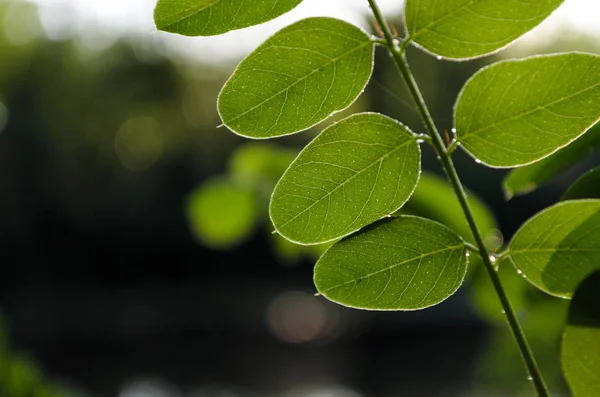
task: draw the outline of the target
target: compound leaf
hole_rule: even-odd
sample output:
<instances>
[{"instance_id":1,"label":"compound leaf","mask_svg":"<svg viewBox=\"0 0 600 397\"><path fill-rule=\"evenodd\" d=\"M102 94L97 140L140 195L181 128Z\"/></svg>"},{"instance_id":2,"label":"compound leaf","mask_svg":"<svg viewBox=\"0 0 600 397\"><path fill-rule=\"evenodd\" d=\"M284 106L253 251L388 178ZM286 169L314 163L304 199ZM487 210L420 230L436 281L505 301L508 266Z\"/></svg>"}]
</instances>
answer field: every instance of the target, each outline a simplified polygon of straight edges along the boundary
<instances>
[{"instance_id":1,"label":"compound leaf","mask_svg":"<svg viewBox=\"0 0 600 397\"><path fill-rule=\"evenodd\" d=\"M512 170L503 181L503 189L507 198L510 198L516 195L529 193L556 175L565 170L591 153L600 146L600 124L597 124L581 137L567 146L547 157L535 163Z\"/></svg>"},{"instance_id":2,"label":"compound leaf","mask_svg":"<svg viewBox=\"0 0 600 397\"><path fill-rule=\"evenodd\" d=\"M473 157L492 167L514 167L533 163L557 151L582 135L600 119L600 56L582 53L568 53L527 58L522 60L511 60L499 62L481 70L468 81L459 96L455 110L455 125L460 143Z\"/></svg>"},{"instance_id":3,"label":"compound leaf","mask_svg":"<svg viewBox=\"0 0 600 397\"><path fill-rule=\"evenodd\" d=\"M440 303L451 295L459 288L465 277L468 259L466 254L467 250L462 239L455 233L443 225L427 219L410 216L401 216L382 220L342 240L327 250L317 263L314 272L314 282L319 292L327 298L340 304L351 307L376 310L413 310L422 309Z\"/></svg>"},{"instance_id":4,"label":"compound leaf","mask_svg":"<svg viewBox=\"0 0 600 397\"><path fill-rule=\"evenodd\" d=\"M349 234L399 209L409 198L418 182L420 166L420 150L415 137L408 129L396 121L379 114L365 113L351 116L326 129L300 153L285 173L275 188L270 205L270 216L277 231L289 240L302 244L316 244L334 240Z\"/></svg>"},{"instance_id":5,"label":"compound leaf","mask_svg":"<svg viewBox=\"0 0 600 397\"><path fill-rule=\"evenodd\" d=\"M362 30L348 23L330 18L310 18L298 22L278 32L242 61L219 95L218 109L224 125L239 135L260 139L287 135L307 129L317 124L336 112L344 109L353 103L363 90L372 73L374 47L369 36Z\"/></svg>"},{"instance_id":6,"label":"compound leaf","mask_svg":"<svg viewBox=\"0 0 600 397\"><path fill-rule=\"evenodd\" d=\"M598 303L600 296L600 272L596 272L584 281L578 288L571 303L567 325L563 335L562 346L562 366L567 380L575 397L595 397L600 395L600 307Z\"/></svg>"},{"instance_id":7,"label":"compound leaf","mask_svg":"<svg viewBox=\"0 0 600 397\"><path fill-rule=\"evenodd\" d=\"M581 177L572 185L568 189L563 196L561 200L571 200L589 198L600 199L600 167L598 167L585 174Z\"/></svg>"},{"instance_id":8,"label":"compound leaf","mask_svg":"<svg viewBox=\"0 0 600 397\"><path fill-rule=\"evenodd\" d=\"M406 24L410 39L432 53L451 59L467 59L486 55L505 47L522 35L532 29L545 19L561 4L564 0L539 0L527 2L518 0L406 0L405 8Z\"/></svg>"},{"instance_id":9,"label":"compound leaf","mask_svg":"<svg viewBox=\"0 0 600 397\"><path fill-rule=\"evenodd\" d=\"M230 31L264 23L286 13L296 7L303 0L282 0L260 1L230 0L159 0L155 9L154 18L157 29L188 36L210 36L222 34Z\"/></svg>"},{"instance_id":10,"label":"compound leaf","mask_svg":"<svg viewBox=\"0 0 600 397\"><path fill-rule=\"evenodd\" d=\"M600 200L578 200L562 202L543 211L525 223L516 233L509 245L509 257L533 285L552 295L566 298L570 298L579 284L594 271L600 269Z\"/></svg>"}]
</instances>

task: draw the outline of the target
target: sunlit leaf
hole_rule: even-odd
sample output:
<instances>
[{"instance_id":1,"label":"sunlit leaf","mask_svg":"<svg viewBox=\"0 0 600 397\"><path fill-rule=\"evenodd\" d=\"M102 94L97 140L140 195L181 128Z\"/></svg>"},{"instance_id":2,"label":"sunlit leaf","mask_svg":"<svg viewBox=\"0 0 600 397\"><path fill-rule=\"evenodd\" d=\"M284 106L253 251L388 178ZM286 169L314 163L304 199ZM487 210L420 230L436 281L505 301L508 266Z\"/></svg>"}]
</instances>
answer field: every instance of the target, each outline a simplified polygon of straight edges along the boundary
<instances>
[{"instance_id":1,"label":"sunlit leaf","mask_svg":"<svg viewBox=\"0 0 600 397\"><path fill-rule=\"evenodd\" d=\"M349 234L399 209L409 198L418 182L420 166L420 151L416 139L408 129L396 121L382 115L371 113L364 113L349 117L326 129L304 149L286 172L276 187L271 200L270 215L276 230L289 240L303 244L315 244L334 240Z\"/></svg>"},{"instance_id":2,"label":"sunlit leaf","mask_svg":"<svg viewBox=\"0 0 600 397\"><path fill-rule=\"evenodd\" d=\"M416 189L410 199L403 207L401 211L435 220L451 228L469 242L476 243L459 202L452 188L447 181L431 173L423 172ZM485 202L473 193L469 192L468 196L469 202L479 228L483 235L490 249L497 248L502 239L499 233L499 227L493 214Z\"/></svg>"},{"instance_id":3,"label":"sunlit leaf","mask_svg":"<svg viewBox=\"0 0 600 397\"><path fill-rule=\"evenodd\" d=\"M568 322L563 336L562 347L562 364L565 375L575 397L595 397L600 396L600 304L600 272L596 272L584 281L577 289L570 306Z\"/></svg>"},{"instance_id":4,"label":"sunlit leaf","mask_svg":"<svg viewBox=\"0 0 600 397\"><path fill-rule=\"evenodd\" d=\"M266 138L287 135L310 128L336 112L344 109L353 103L363 90L371 75L373 66L373 45L368 35L360 29L343 21L329 18L310 18L298 22L281 30L259 47L240 64L221 92L218 101L218 109L224 125L236 133L251 138Z\"/></svg>"},{"instance_id":5,"label":"sunlit leaf","mask_svg":"<svg viewBox=\"0 0 600 397\"><path fill-rule=\"evenodd\" d=\"M410 216L401 216L382 220L337 243L324 254L316 264L314 276L315 284L319 292L327 298L342 305L358 308L378 310L417 310L437 304L449 297L458 289L465 277L468 259L466 255L467 250L462 239L455 233L443 225L427 219Z\"/></svg>"},{"instance_id":6,"label":"sunlit leaf","mask_svg":"<svg viewBox=\"0 0 600 397\"><path fill-rule=\"evenodd\" d=\"M432 53L451 59L468 59L492 53L506 46L536 26L552 13L564 0L538 0L534 1L508 0L501 1L495 0L406 0L405 6L406 24L410 37L413 41Z\"/></svg>"},{"instance_id":7,"label":"sunlit leaf","mask_svg":"<svg viewBox=\"0 0 600 397\"><path fill-rule=\"evenodd\" d=\"M197 238L204 244L212 248L221 249L229 248L242 242L253 230L257 221L256 198L248 191L240 188L226 180L216 179L204 184L190 194L187 200L186 209L188 221L191 229Z\"/></svg>"},{"instance_id":8,"label":"sunlit leaf","mask_svg":"<svg viewBox=\"0 0 600 397\"><path fill-rule=\"evenodd\" d=\"M577 180L565 193L562 198L564 200L570 200L590 198L600 199L600 167L590 170L590 171Z\"/></svg>"},{"instance_id":9,"label":"sunlit leaf","mask_svg":"<svg viewBox=\"0 0 600 397\"><path fill-rule=\"evenodd\" d=\"M522 60L512 60L499 62L478 72L464 87L459 97L455 110L455 125L460 143L473 157L492 167L514 167L533 163L555 152L583 134L600 119L600 56L581 53L564 54L533 57Z\"/></svg>"},{"instance_id":10,"label":"sunlit leaf","mask_svg":"<svg viewBox=\"0 0 600 397\"><path fill-rule=\"evenodd\" d=\"M160 30L190 36L212 36L247 27L260 24L275 18L291 10L303 0L281 0L259 1L231 0L159 0L156 6L154 16L156 26Z\"/></svg>"},{"instance_id":11,"label":"sunlit leaf","mask_svg":"<svg viewBox=\"0 0 600 397\"><path fill-rule=\"evenodd\" d=\"M525 223L515 235L509 245L511 259L533 285L550 294L561 297L570 298L579 284L589 275L600 267L600 200L579 200L563 202L544 210Z\"/></svg>"},{"instance_id":12,"label":"sunlit leaf","mask_svg":"<svg viewBox=\"0 0 600 397\"><path fill-rule=\"evenodd\" d=\"M556 175L565 170L583 158L591 153L600 146L600 124L597 124L581 137L567 146L547 157L535 163L512 170L503 182L503 187L506 197L510 198L515 195L529 193Z\"/></svg>"}]
</instances>

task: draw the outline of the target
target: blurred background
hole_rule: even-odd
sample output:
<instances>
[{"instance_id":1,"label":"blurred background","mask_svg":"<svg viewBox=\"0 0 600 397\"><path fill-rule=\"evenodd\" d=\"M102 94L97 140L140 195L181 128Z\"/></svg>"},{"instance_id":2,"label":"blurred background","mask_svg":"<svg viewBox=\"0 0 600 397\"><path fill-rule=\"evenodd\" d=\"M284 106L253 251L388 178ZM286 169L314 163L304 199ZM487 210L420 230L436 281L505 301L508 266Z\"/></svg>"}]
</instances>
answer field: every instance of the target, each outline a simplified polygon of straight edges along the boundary
<instances>
[{"instance_id":1,"label":"blurred background","mask_svg":"<svg viewBox=\"0 0 600 397\"><path fill-rule=\"evenodd\" d=\"M530 396L533 391L482 268L473 262L466 285L443 304L421 312L373 313L342 308L313 295L312 267L323 247L298 247L272 234L267 214L269 195L279 177L301 148L332 120L307 132L270 142L249 142L220 127L215 102L220 89L241 58L282 26L309 15L337 16L374 31L363 0L307 0L293 12L267 24L214 38L187 38L157 33L152 23L154 0L98 1L78 0L0 1L0 397L56 396L205 397ZM600 53L600 7L595 0L568 0L549 20L510 49L492 57L466 63L449 63L409 49L409 56L440 129L452 129L452 105L461 86L481 66L502 58L568 50ZM501 185L507 171L486 169L461 152L455 156L493 247L510 237L525 219L558 199L570 183L592 165L599 165L600 128L586 132L586 156L532 193L507 199ZM555 397L569 395L559 368L559 342L568 303L539 294L506 263L500 270ZM336 117L363 110L377 111L399 119L420 133L420 121L388 56L378 49L375 74L367 90L351 108ZM404 210L438 219L467 233L431 151L424 147L424 177L418 195ZM401 30L401 2L381 0L382 7ZM435 203L426 202L435 193Z\"/></svg>"}]
</instances>

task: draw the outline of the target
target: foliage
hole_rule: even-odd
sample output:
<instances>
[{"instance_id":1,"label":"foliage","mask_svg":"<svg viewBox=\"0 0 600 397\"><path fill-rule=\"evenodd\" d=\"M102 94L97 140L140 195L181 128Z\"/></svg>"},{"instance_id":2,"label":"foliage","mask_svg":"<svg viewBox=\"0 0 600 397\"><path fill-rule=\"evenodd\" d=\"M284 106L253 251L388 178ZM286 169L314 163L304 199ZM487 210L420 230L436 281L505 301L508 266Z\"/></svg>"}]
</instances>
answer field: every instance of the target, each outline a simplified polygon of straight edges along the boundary
<instances>
[{"instance_id":1,"label":"foliage","mask_svg":"<svg viewBox=\"0 0 600 397\"><path fill-rule=\"evenodd\" d=\"M600 264L599 199L568 200L547 209L526 222L501 254L488 251L496 245L487 241L491 229L471 207L485 208L468 199L451 156L460 146L480 163L493 167L520 167L555 158L600 120L600 56L574 52L498 62L477 72L464 86L455 106L453 137L444 143L408 64L405 51L412 43L439 57L456 60L475 58L498 51L543 21L561 4L561 0L527 2L406 0L405 7L406 37L394 37L375 0L368 0L382 37L371 37L353 25L331 18L309 18L282 29L242 61L219 95L218 108L224 125L239 135L262 139L292 134L312 127L354 102L371 77L374 48L382 45L391 56L405 82L426 128L427 135L417 135L401 124L383 115L364 113L351 116L328 127L296 157L277 184L270 202L270 217L278 233L293 242L307 245L337 241L317 260L314 282L320 294L342 305L369 310L414 310L437 304L452 295L463 282L470 257L477 255L488 273L539 396L550 395L497 272L497 266L513 262L524 277L543 292L566 298L579 297L573 304L572 320L581 301L590 302L577 288ZM449 228L422 216L391 215L401 208L419 188L421 142L434 146L452 191L465 219L451 220L438 216L438 220L455 224ZM154 14L158 28L182 34L216 34L208 27L214 21L220 32L239 28L234 21L264 22L245 7L245 1L184 1L181 17L194 19L182 24L174 23L174 2L160 0ZM597 364L594 357L567 340L562 349L569 382L576 395L588 396L598 378L572 375L573 360L583 362L576 372ZM538 171L524 175L514 186L508 181L508 194L524 191L551 177ZM569 151L555 171L579 158L584 150ZM218 15L232 17L229 25L211 18L211 5L222 9ZM586 332L585 341L598 344L598 332ZM291 9L297 2L274 2L274 9L282 4ZM433 188L422 196L436 202ZM264 17L268 20L282 12L285 8ZM577 187L578 198L588 190Z\"/></svg>"},{"instance_id":2,"label":"foliage","mask_svg":"<svg viewBox=\"0 0 600 397\"><path fill-rule=\"evenodd\" d=\"M598 378L600 371L600 308L597 304L600 290L600 272L596 272L584 281L578 289L573 299L567 325L563 335L562 352L562 358L565 375L572 386L574 393L578 396L588 397L597 396L600 392L600 385Z\"/></svg>"}]
</instances>

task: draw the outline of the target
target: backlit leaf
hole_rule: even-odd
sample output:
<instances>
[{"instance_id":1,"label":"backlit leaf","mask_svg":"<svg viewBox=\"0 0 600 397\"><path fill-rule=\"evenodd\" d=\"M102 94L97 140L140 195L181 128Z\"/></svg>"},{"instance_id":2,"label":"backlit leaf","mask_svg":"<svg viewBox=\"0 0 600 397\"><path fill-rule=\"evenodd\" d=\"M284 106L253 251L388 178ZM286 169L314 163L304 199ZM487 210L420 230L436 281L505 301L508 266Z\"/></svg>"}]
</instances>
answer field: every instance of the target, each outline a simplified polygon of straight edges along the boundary
<instances>
[{"instance_id":1,"label":"backlit leaf","mask_svg":"<svg viewBox=\"0 0 600 397\"><path fill-rule=\"evenodd\" d=\"M569 311L568 323L563 335L562 348L562 366L567 380L572 390L574 397L595 397L600 396L600 304L600 272L596 272L584 281L578 288L573 298Z\"/></svg>"},{"instance_id":2,"label":"backlit leaf","mask_svg":"<svg viewBox=\"0 0 600 397\"><path fill-rule=\"evenodd\" d=\"M515 235L509 245L509 256L515 265L520 269L530 282L540 289L552 295L566 298L570 298L579 284L588 276L600 267L600 200L578 200L563 202L544 210L525 223Z\"/></svg>"},{"instance_id":3,"label":"backlit leaf","mask_svg":"<svg viewBox=\"0 0 600 397\"><path fill-rule=\"evenodd\" d=\"M600 124L597 124L581 137L567 146L547 157L535 163L512 170L503 182L503 187L506 197L510 198L515 195L529 193L556 175L565 170L591 153L600 146Z\"/></svg>"},{"instance_id":4,"label":"backlit leaf","mask_svg":"<svg viewBox=\"0 0 600 397\"><path fill-rule=\"evenodd\" d=\"M218 98L218 109L224 124L235 133L252 138L267 138L291 134L310 128L336 112L344 109L353 103L363 90L371 75L373 66L373 45L368 35L360 29L343 21L330 18L310 18L298 22L281 30L259 47L242 62L225 85Z\"/></svg>"},{"instance_id":5,"label":"backlit leaf","mask_svg":"<svg viewBox=\"0 0 600 397\"><path fill-rule=\"evenodd\" d=\"M455 233L441 224L422 218L410 216L401 216L382 220L342 240L325 252L316 265L314 273L314 282L319 292L330 300L349 307L378 310L417 310L437 304L449 297L459 288L465 277L468 259L466 255L467 250L462 239Z\"/></svg>"},{"instance_id":6,"label":"backlit leaf","mask_svg":"<svg viewBox=\"0 0 600 397\"><path fill-rule=\"evenodd\" d=\"M565 193L562 198L562 200L570 200L590 198L600 199L600 167L590 170L590 171L577 180Z\"/></svg>"},{"instance_id":7,"label":"backlit leaf","mask_svg":"<svg viewBox=\"0 0 600 397\"><path fill-rule=\"evenodd\" d=\"M216 35L266 22L288 12L298 5L303 0L261 0L257 1L235 0L159 0L156 6L154 16L156 26L160 30L190 36L209 36Z\"/></svg>"},{"instance_id":8,"label":"backlit leaf","mask_svg":"<svg viewBox=\"0 0 600 397\"><path fill-rule=\"evenodd\" d=\"M406 24L410 37L413 41L432 53L451 59L468 59L492 53L508 45L522 35L536 26L546 18L561 4L564 0L538 0L534 1L504 0L406 0L405 6Z\"/></svg>"},{"instance_id":9,"label":"backlit leaf","mask_svg":"<svg viewBox=\"0 0 600 397\"><path fill-rule=\"evenodd\" d=\"M460 143L473 157L492 167L514 167L529 164L548 156L576 139L583 134L600 119L600 56L582 53L568 53L499 62L481 70L468 81L459 96L455 110L455 125Z\"/></svg>"},{"instance_id":10,"label":"backlit leaf","mask_svg":"<svg viewBox=\"0 0 600 397\"><path fill-rule=\"evenodd\" d=\"M330 241L347 235L399 209L410 197L419 179L420 161L420 149L413 134L405 127L396 121L382 115L371 113L364 113L349 117L326 129L302 151L282 177L275 189L271 200L270 215L276 230L289 240L303 244L315 244Z\"/></svg>"}]
</instances>

